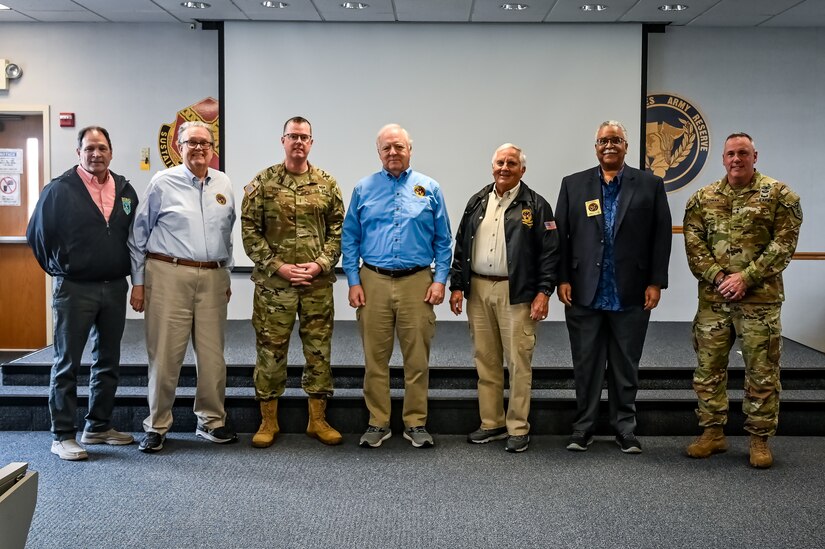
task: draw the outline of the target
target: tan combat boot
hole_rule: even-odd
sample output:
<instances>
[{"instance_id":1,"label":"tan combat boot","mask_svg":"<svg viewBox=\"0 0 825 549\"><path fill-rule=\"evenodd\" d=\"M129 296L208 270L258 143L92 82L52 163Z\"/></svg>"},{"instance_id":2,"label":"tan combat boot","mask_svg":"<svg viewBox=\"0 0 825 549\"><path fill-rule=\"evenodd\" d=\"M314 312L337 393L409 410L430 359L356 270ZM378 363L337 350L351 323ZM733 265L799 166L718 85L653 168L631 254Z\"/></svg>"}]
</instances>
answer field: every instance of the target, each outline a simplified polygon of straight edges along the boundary
<instances>
[{"instance_id":1,"label":"tan combat boot","mask_svg":"<svg viewBox=\"0 0 825 549\"><path fill-rule=\"evenodd\" d=\"M688 456L695 458L706 458L714 454L725 452L728 448L728 444L724 435L722 426L714 426L710 427L706 427L702 435L696 438L686 449Z\"/></svg>"},{"instance_id":2,"label":"tan combat boot","mask_svg":"<svg viewBox=\"0 0 825 549\"><path fill-rule=\"evenodd\" d=\"M276 437L279 432L279 427L277 417L277 399L266 401L260 401L260 409L262 418L262 422L258 430L252 438L252 447L265 448L271 446L274 442Z\"/></svg>"},{"instance_id":3,"label":"tan combat boot","mask_svg":"<svg viewBox=\"0 0 825 549\"><path fill-rule=\"evenodd\" d=\"M766 436L750 435L750 465L755 468L765 469L772 467L773 459L771 451L768 445L768 437Z\"/></svg>"},{"instance_id":4,"label":"tan combat boot","mask_svg":"<svg viewBox=\"0 0 825 549\"><path fill-rule=\"evenodd\" d=\"M311 397L308 399L309 411L309 420L306 434L311 437L317 439L323 443L329 445L335 445L340 444L343 440L341 434L328 424L325 417L326 402L326 398L319 398Z\"/></svg>"}]
</instances>

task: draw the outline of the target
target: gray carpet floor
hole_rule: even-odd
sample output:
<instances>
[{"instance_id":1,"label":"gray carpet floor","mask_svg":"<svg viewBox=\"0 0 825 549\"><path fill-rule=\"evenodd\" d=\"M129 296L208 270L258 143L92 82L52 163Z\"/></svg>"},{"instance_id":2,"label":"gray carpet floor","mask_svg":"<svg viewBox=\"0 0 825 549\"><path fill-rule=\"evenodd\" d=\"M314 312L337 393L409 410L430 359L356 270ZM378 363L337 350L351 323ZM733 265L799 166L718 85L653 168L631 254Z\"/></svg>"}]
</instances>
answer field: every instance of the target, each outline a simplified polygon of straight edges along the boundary
<instances>
[{"instance_id":1,"label":"gray carpet floor","mask_svg":"<svg viewBox=\"0 0 825 549\"><path fill-rule=\"evenodd\" d=\"M28 548L313 548L514 547L753 548L820 548L825 546L825 475L821 474L824 438L780 437L773 442L777 464L764 472L748 468L746 438L731 438L731 451L703 461L682 456L685 437L644 437L645 452L637 456L622 455L611 439L598 440L586 454L565 451L562 437L537 436L525 454L508 455L499 443L468 445L461 436L438 436L433 450L415 450L397 435L375 450L357 448L357 436L346 436L344 446L325 447L303 435L286 435L265 451L250 448L248 434L237 445L219 446L198 440L191 434L173 433L163 451L155 455L140 454L135 447L92 447L88 462L65 462L50 454L48 433L0 432L0 463L23 460L40 473L39 500L29 539Z\"/></svg>"},{"instance_id":2,"label":"gray carpet floor","mask_svg":"<svg viewBox=\"0 0 825 549\"><path fill-rule=\"evenodd\" d=\"M690 322L654 322L649 325L645 348L640 367L695 367L696 359L691 343ZM432 344L430 365L436 367L472 367L472 347L467 322L442 321L438 323ZM540 322L538 329L537 343L533 362L534 366L572 367L567 329L564 322ZM227 365L247 365L255 363L255 335L249 320L234 320L227 323L225 352ZM357 323L353 321L337 321L334 328L331 361L333 365L351 366L363 364L363 354ZM128 320L122 343L121 364L147 364L143 320ZM825 368L825 354L786 339L783 345L782 368ZM296 327L293 332L289 352L289 364L301 365L305 363ZM21 363L52 363L53 350L49 347L16 360ZM396 366L402 365L402 357L396 343L390 364ZM731 354L731 365L742 366L742 361L735 346ZM194 364L194 354L190 346L184 359L184 364ZM88 346L83 361L91 363Z\"/></svg>"}]
</instances>

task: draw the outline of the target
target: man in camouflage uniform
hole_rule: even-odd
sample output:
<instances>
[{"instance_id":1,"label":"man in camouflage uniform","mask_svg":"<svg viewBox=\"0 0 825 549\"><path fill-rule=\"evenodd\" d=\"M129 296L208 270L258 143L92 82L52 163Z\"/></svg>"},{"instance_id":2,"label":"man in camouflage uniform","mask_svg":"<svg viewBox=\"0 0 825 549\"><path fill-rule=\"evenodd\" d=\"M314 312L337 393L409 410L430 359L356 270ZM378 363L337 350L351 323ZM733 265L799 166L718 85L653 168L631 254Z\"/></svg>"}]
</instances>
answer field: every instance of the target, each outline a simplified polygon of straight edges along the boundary
<instances>
[{"instance_id":1,"label":"man in camouflage uniform","mask_svg":"<svg viewBox=\"0 0 825 549\"><path fill-rule=\"evenodd\" d=\"M302 387L309 396L309 414L308 435L330 445L339 444L343 438L325 419L326 399L333 394L330 354L334 312L333 292L334 268L340 256L344 206L336 180L326 172L309 164L308 157L313 142L310 123L300 116L286 121L281 141L286 155L284 162L261 171L245 188L241 217L244 249L255 265L252 276L255 286L252 322L256 332L257 361L253 376L263 422L251 441L254 447L269 447L279 432L277 417L277 400L284 392L287 376L288 344L297 313L306 364L302 378Z\"/></svg>"},{"instance_id":2,"label":"man in camouflage uniform","mask_svg":"<svg viewBox=\"0 0 825 549\"><path fill-rule=\"evenodd\" d=\"M784 295L782 275L796 249L802 218L799 196L783 183L755 171L757 154L751 137L743 133L734 133L726 139L723 154L726 177L699 190L687 203L684 221L685 246L690 269L699 280L699 304L693 327L693 337L698 363L692 382L698 397L697 417L705 432L686 448L688 455L699 459L728 450L722 427L727 423L728 402L726 389L728 357L734 339L739 335L746 369L743 411L746 416L745 430L750 433L750 465L759 468L769 468L774 461L766 440L776 432L779 411L781 334L780 311Z\"/></svg>"}]
</instances>

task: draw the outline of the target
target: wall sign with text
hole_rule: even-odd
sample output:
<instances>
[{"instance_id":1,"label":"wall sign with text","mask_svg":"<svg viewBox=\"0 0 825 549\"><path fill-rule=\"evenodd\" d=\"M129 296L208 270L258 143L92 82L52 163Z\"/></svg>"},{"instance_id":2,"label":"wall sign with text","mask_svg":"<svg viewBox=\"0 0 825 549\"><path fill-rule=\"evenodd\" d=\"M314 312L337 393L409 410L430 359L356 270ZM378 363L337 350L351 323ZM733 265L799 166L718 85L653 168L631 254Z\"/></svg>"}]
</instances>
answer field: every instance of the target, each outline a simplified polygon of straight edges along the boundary
<instances>
[{"instance_id":1,"label":"wall sign with text","mask_svg":"<svg viewBox=\"0 0 825 549\"><path fill-rule=\"evenodd\" d=\"M645 169L663 178L667 193L681 189L697 177L706 162L710 146L710 134L703 115L688 101L674 94L651 94L647 96L645 143Z\"/></svg>"}]
</instances>

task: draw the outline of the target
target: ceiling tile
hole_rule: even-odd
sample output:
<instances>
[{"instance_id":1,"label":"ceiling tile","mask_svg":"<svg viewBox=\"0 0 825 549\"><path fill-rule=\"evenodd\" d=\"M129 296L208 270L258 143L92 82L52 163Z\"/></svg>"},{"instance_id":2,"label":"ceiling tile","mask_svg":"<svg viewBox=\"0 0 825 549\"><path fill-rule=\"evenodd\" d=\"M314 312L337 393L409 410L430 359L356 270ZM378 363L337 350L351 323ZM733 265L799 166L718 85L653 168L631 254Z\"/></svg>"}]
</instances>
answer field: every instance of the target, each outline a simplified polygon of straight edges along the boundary
<instances>
[{"instance_id":1,"label":"ceiling tile","mask_svg":"<svg viewBox=\"0 0 825 549\"><path fill-rule=\"evenodd\" d=\"M721 0L641 0L620 19L624 22L669 23L676 25L685 25L706 11ZM682 11L663 11L658 8L667 4L678 4L687 5L689 9Z\"/></svg>"},{"instance_id":2,"label":"ceiling tile","mask_svg":"<svg viewBox=\"0 0 825 549\"><path fill-rule=\"evenodd\" d=\"M557 0L476 0L473 9L471 17L473 22L529 23L541 23ZM505 3L520 4L524 4L529 7L523 11L511 10L505 10L500 7Z\"/></svg>"},{"instance_id":3,"label":"ceiling tile","mask_svg":"<svg viewBox=\"0 0 825 549\"><path fill-rule=\"evenodd\" d=\"M469 0L395 0L396 12L399 21L412 22L469 22L473 1Z\"/></svg>"},{"instance_id":4,"label":"ceiling tile","mask_svg":"<svg viewBox=\"0 0 825 549\"><path fill-rule=\"evenodd\" d=\"M544 22L557 23L565 23L569 22L582 23L605 23L618 21L638 0L558 0L546 18ZM608 7L602 11L584 11L580 7L586 4L600 4Z\"/></svg>"},{"instance_id":5,"label":"ceiling tile","mask_svg":"<svg viewBox=\"0 0 825 549\"><path fill-rule=\"evenodd\" d=\"M825 27L825 3L821 0L808 0L800 4L796 5L768 20L759 26L782 27Z\"/></svg>"},{"instance_id":6,"label":"ceiling tile","mask_svg":"<svg viewBox=\"0 0 825 549\"><path fill-rule=\"evenodd\" d=\"M728 26L749 27L757 25L768 20L775 15L784 11L793 5L799 3L800 0L723 0L689 22L689 26L719 27Z\"/></svg>"},{"instance_id":7,"label":"ceiling tile","mask_svg":"<svg viewBox=\"0 0 825 549\"><path fill-rule=\"evenodd\" d=\"M345 0L315 0L315 3L324 21L349 22L357 22L396 21L396 15L391 0L361 0L361 2L366 4L370 7L360 10L343 8L341 5Z\"/></svg>"},{"instance_id":8,"label":"ceiling tile","mask_svg":"<svg viewBox=\"0 0 825 549\"><path fill-rule=\"evenodd\" d=\"M310 0L281 0L289 6L283 9L275 8L266 8L261 5L261 0L235 0L235 3L246 16L253 20L260 21L321 21L321 17L313 4Z\"/></svg>"}]
</instances>

